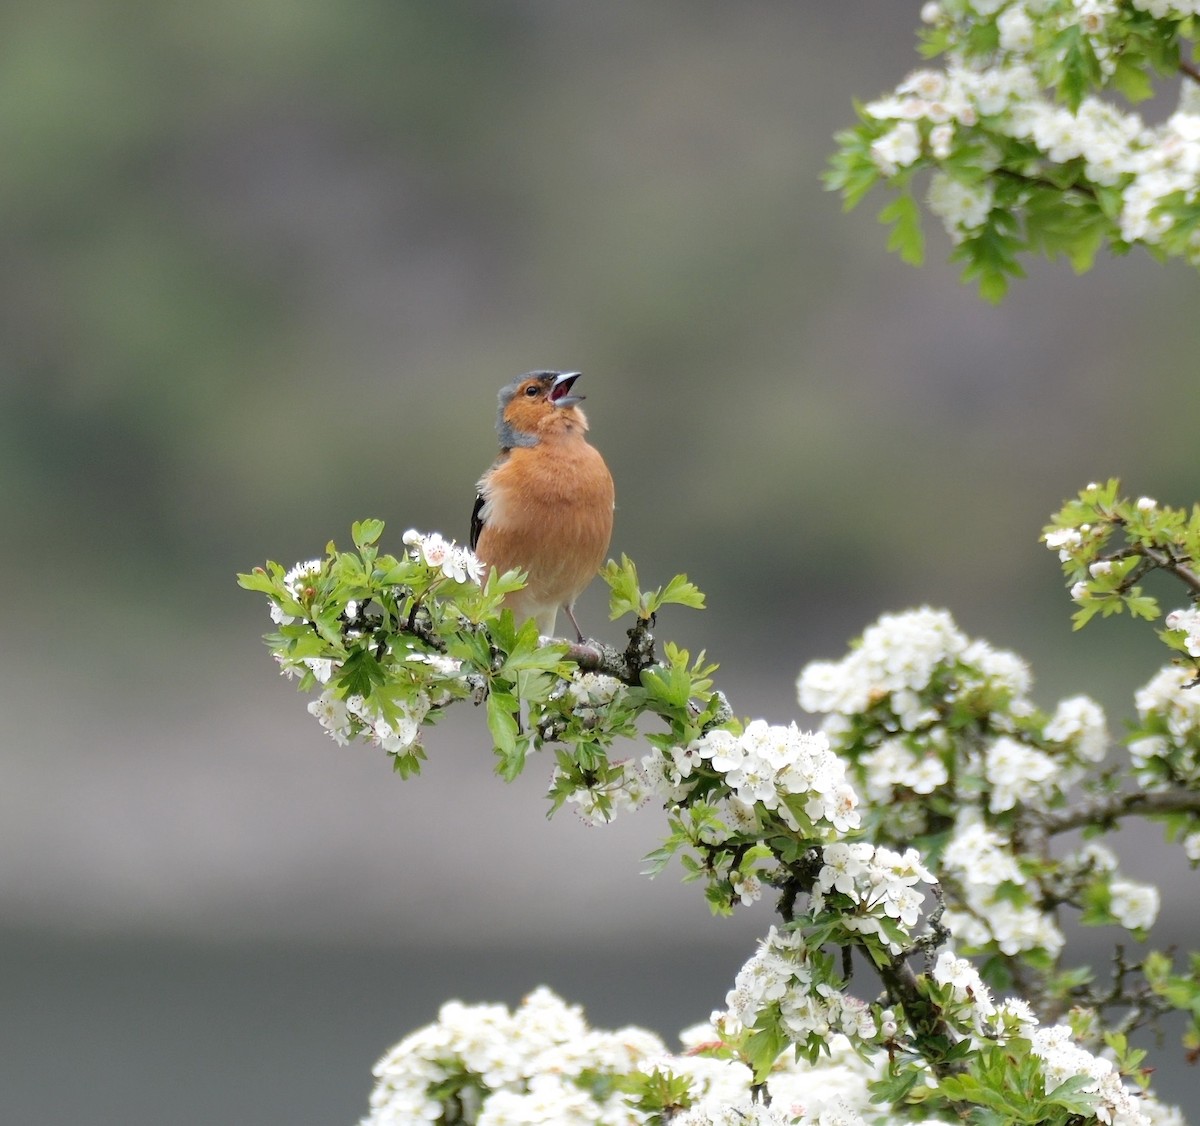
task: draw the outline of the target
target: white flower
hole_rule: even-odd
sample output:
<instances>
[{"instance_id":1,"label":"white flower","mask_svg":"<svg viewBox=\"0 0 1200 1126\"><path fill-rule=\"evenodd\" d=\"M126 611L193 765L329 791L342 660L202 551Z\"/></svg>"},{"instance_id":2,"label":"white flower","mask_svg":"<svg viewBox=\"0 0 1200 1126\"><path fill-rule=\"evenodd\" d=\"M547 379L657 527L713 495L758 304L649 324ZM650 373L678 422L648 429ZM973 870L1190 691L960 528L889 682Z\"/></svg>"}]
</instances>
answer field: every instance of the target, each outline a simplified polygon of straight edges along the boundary
<instances>
[{"instance_id":1,"label":"white flower","mask_svg":"<svg viewBox=\"0 0 1200 1126\"><path fill-rule=\"evenodd\" d=\"M1082 1076L1089 1080L1081 1090L1097 1095L1095 1114L1099 1121L1117 1126L1150 1126L1150 1120L1142 1111L1145 1102L1124 1087L1110 1060L1093 1055L1075 1043L1069 1028L1059 1025L1032 1029L1030 1033L1033 1053L1042 1059L1046 1090L1050 1090L1071 1078Z\"/></svg>"},{"instance_id":2,"label":"white flower","mask_svg":"<svg viewBox=\"0 0 1200 1126\"><path fill-rule=\"evenodd\" d=\"M605 674L593 672L584 672L573 676L567 691L573 703L578 707L594 709L606 707L622 692L624 687L621 681Z\"/></svg>"},{"instance_id":3,"label":"white flower","mask_svg":"<svg viewBox=\"0 0 1200 1126\"><path fill-rule=\"evenodd\" d=\"M420 692L416 696L405 701L398 707L395 718L390 721L378 713L373 713L372 728L374 739L382 749L390 753L401 753L406 751L418 741L424 719L430 707L430 700L424 692ZM364 719L372 717L370 712Z\"/></svg>"},{"instance_id":4,"label":"white flower","mask_svg":"<svg viewBox=\"0 0 1200 1126\"><path fill-rule=\"evenodd\" d=\"M284 582L294 596L300 598L304 587L308 585L308 581L320 576L324 561L320 559L315 559L298 563L285 574Z\"/></svg>"},{"instance_id":5,"label":"white flower","mask_svg":"<svg viewBox=\"0 0 1200 1126\"><path fill-rule=\"evenodd\" d=\"M438 532L422 533L415 529L408 529L403 535L402 540L409 547L412 558L423 560L427 566L440 569L445 577L459 583L470 581L476 583L481 582L485 569L483 563L469 549L456 545L454 540L448 540Z\"/></svg>"},{"instance_id":6,"label":"white flower","mask_svg":"<svg viewBox=\"0 0 1200 1126\"><path fill-rule=\"evenodd\" d=\"M727 772L737 768L745 757L745 752L739 739L733 733L723 729L716 729L705 734L698 742L700 756L710 760L713 769L722 772Z\"/></svg>"},{"instance_id":7,"label":"white flower","mask_svg":"<svg viewBox=\"0 0 1200 1126\"><path fill-rule=\"evenodd\" d=\"M835 842L825 847L823 854L823 865L818 878L819 885L826 890L833 888L850 895L855 896L856 880L868 871L868 866L875 852L874 846L866 842L843 843Z\"/></svg>"},{"instance_id":8,"label":"white flower","mask_svg":"<svg viewBox=\"0 0 1200 1126\"><path fill-rule=\"evenodd\" d=\"M1081 695L1062 700L1058 705L1053 717L1044 729L1044 735L1048 740L1073 743L1080 757L1090 762L1099 762L1104 758L1108 745L1108 735L1104 713L1100 705L1086 696Z\"/></svg>"},{"instance_id":9,"label":"white flower","mask_svg":"<svg viewBox=\"0 0 1200 1126\"><path fill-rule=\"evenodd\" d=\"M1032 48L1034 40L1034 25L1026 11L1018 4L1008 8L999 16L997 23L1000 39L1000 45L1003 50L1016 54L1025 54Z\"/></svg>"},{"instance_id":10,"label":"white flower","mask_svg":"<svg viewBox=\"0 0 1200 1126\"><path fill-rule=\"evenodd\" d=\"M1185 633L1184 644L1186 651L1192 656L1200 656L1200 610L1193 608L1175 610L1167 614L1164 624L1168 630L1177 630Z\"/></svg>"},{"instance_id":11,"label":"white flower","mask_svg":"<svg viewBox=\"0 0 1200 1126\"><path fill-rule=\"evenodd\" d=\"M1083 538L1080 532L1074 528L1062 528L1046 534L1044 540L1048 548L1059 551L1060 561L1065 562L1072 558L1075 550L1082 546Z\"/></svg>"},{"instance_id":12,"label":"white flower","mask_svg":"<svg viewBox=\"0 0 1200 1126\"><path fill-rule=\"evenodd\" d=\"M1005 689L1012 698L1011 707L1014 712L1028 709L1028 703L1024 699L1032 686L1032 675L1027 663L1011 651L996 649L987 642L980 639L971 642L962 655L963 662L974 666L995 686Z\"/></svg>"},{"instance_id":13,"label":"white flower","mask_svg":"<svg viewBox=\"0 0 1200 1126\"><path fill-rule=\"evenodd\" d=\"M894 175L900 169L913 163L921 154L920 134L915 124L905 121L897 124L889 131L872 143L870 150L871 157L877 168L886 176Z\"/></svg>"},{"instance_id":14,"label":"white flower","mask_svg":"<svg viewBox=\"0 0 1200 1126\"><path fill-rule=\"evenodd\" d=\"M990 182L968 184L939 171L932 177L926 200L931 211L941 219L947 232L954 241L958 242L984 225L991 211L994 197L994 190Z\"/></svg>"},{"instance_id":15,"label":"white flower","mask_svg":"<svg viewBox=\"0 0 1200 1126\"><path fill-rule=\"evenodd\" d=\"M945 160L951 154L955 131L954 124L945 121L931 129L929 138L932 155L939 160Z\"/></svg>"},{"instance_id":16,"label":"white flower","mask_svg":"<svg viewBox=\"0 0 1200 1126\"><path fill-rule=\"evenodd\" d=\"M1158 889L1152 885L1144 885L1121 879L1114 879L1110 886L1110 908L1113 915L1122 926L1131 930L1147 929L1154 925L1159 910L1160 900Z\"/></svg>"},{"instance_id":17,"label":"white flower","mask_svg":"<svg viewBox=\"0 0 1200 1126\"><path fill-rule=\"evenodd\" d=\"M1019 801L1035 806L1043 805L1049 787L1044 784L1053 781L1059 770L1057 764L1045 753L1007 736L1001 736L993 741L987 749L984 762L985 776L992 785L988 808L994 813L1012 809Z\"/></svg>"},{"instance_id":18,"label":"white flower","mask_svg":"<svg viewBox=\"0 0 1200 1126\"><path fill-rule=\"evenodd\" d=\"M990 992L972 963L966 959L956 956L952 951L943 950L939 955L933 970L933 977L939 984L951 986L955 1000L963 1001L973 1001L989 1014L994 1011L990 996Z\"/></svg>"},{"instance_id":19,"label":"white flower","mask_svg":"<svg viewBox=\"0 0 1200 1126\"><path fill-rule=\"evenodd\" d=\"M646 801L651 793L662 793L665 787L661 777L661 768L665 763L661 756L656 758L652 756L643 761L650 764L645 776L631 760L611 764L621 768L621 773L616 779L590 787L576 788L565 797L586 824L596 826L611 823L620 812L635 810ZM555 766L552 776L552 784L558 782L563 776L561 769Z\"/></svg>"},{"instance_id":20,"label":"white flower","mask_svg":"<svg viewBox=\"0 0 1200 1126\"><path fill-rule=\"evenodd\" d=\"M739 897L743 905L749 905L759 899L762 894L762 885L760 880L754 873L744 875L735 873L731 881L734 893Z\"/></svg>"},{"instance_id":21,"label":"white flower","mask_svg":"<svg viewBox=\"0 0 1200 1126\"><path fill-rule=\"evenodd\" d=\"M1106 846L1096 841L1092 841L1087 843L1067 859L1070 867L1082 871L1091 871L1099 873L1110 873L1115 871L1117 867L1117 859L1114 853Z\"/></svg>"},{"instance_id":22,"label":"white flower","mask_svg":"<svg viewBox=\"0 0 1200 1126\"><path fill-rule=\"evenodd\" d=\"M797 681L800 706L809 712L851 715L867 710L873 703L897 693L922 693L938 667L958 657L968 646L967 638L958 630L948 612L924 607L898 614L884 614L865 631L857 647L839 662L812 662L803 669ZM901 695L901 706L912 723L919 714L912 709L912 696Z\"/></svg>"},{"instance_id":23,"label":"white flower","mask_svg":"<svg viewBox=\"0 0 1200 1126\"><path fill-rule=\"evenodd\" d=\"M352 718L346 703L332 689L327 689L308 704L307 711L314 716L329 735L339 745L347 745L350 739Z\"/></svg>"},{"instance_id":24,"label":"white flower","mask_svg":"<svg viewBox=\"0 0 1200 1126\"><path fill-rule=\"evenodd\" d=\"M462 583L469 581L477 583L481 580L484 570L483 563L468 549L453 545L442 565L443 573L449 578L457 582Z\"/></svg>"},{"instance_id":25,"label":"white flower","mask_svg":"<svg viewBox=\"0 0 1200 1126\"><path fill-rule=\"evenodd\" d=\"M1014 856L997 831L985 827L977 811L964 809L957 820L954 832L943 856L944 862L951 871L969 878L971 886L992 889L1006 882L1023 883L1023 876Z\"/></svg>"}]
</instances>

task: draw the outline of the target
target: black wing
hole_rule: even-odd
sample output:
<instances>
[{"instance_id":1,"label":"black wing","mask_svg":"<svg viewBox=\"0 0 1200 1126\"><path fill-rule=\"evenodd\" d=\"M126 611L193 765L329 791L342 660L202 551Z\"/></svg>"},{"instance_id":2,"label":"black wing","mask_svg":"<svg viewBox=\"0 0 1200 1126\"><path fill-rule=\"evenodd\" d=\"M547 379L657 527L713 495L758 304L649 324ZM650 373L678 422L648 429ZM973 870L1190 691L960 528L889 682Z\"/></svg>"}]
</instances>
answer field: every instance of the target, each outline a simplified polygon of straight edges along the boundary
<instances>
[{"instance_id":1,"label":"black wing","mask_svg":"<svg viewBox=\"0 0 1200 1126\"><path fill-rule=\"evenodd\" d=\"M469 541L471 550L475 549L484 526L484 521L481 514L485 503L484 495L480 494L476 496L470 523L470 537Z\"/></svg>"}]
</instances>

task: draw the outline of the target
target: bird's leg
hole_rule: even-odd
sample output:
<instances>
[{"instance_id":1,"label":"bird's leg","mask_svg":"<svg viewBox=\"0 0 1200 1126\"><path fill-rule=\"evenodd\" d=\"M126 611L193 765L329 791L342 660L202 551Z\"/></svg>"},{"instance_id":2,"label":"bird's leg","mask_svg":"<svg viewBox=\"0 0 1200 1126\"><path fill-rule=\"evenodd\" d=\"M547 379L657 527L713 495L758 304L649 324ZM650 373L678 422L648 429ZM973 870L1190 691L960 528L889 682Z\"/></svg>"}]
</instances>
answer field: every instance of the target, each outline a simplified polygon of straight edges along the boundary
<instances>
[{"instance_id":1,"label":"bird's leg","mask_svg":"<svg viewBox=\"0 0 1200 1126\"><path fill-rule=\"evenodd\" d=\"M575 618L572 606L566 603L563 608L576 631L578 641L582 643L585 639Z\"/></svg>"}]
</instances>

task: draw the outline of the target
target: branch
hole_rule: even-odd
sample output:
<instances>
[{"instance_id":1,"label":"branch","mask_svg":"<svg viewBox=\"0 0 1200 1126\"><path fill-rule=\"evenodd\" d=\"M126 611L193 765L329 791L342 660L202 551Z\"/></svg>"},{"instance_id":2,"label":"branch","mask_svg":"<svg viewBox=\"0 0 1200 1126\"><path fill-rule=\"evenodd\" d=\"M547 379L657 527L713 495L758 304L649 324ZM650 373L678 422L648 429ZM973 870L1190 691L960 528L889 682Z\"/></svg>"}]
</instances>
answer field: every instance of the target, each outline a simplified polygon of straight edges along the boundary
<instances>
[{"instance_id":1,"label":"branch","mask_svg":"<svg viewBox=\"0 0 1200 1126\"><path fill-rule=\"evenodd\" d=\"M1029 185L1053 190L1057 192L1073 192L1093 200L1097 198L1097 191L1088 184L1072 184L1064 188L1048 178L1040 176L1026 174L1013 169L1001 166L994 169L993 174L999 177L1010 179Z\"/></svg>"},{"instance_id":2,"label":"branch","mask_svg":"<svg viewBox=\"0 0 1200 1126\"><path fill-rule=\"evenodd\" d=\"M1141 554L1157 567L1173 574L1186 584L1194 595L1200 595L1200 577L1189 567L1178 561L1168 552L1164 552L1154 548L1141 547ZM1197 81L1200 81L1200 72L1197 72Z\"/></svg>"},{"instance_id":3,"label":"branch","mask_svg":"<svg viewBox=\"0 0 1200 1126\"><path fill-rule=\"evenodd\" d=\"M651 619L640 619L627 633L629 642L623 651L593 639L588 639L570 646L566 654L567 658L586 671L599 672L613 677L632 687L637 687L641 685L640 675L643 670L657 663L654 638L650 631Z\"/></svg>"},{"instance_id":4,"label":"branch","mask_svg":"<svg viewBox=\"0 0 1200 1126\"><path fill-rule=\"evenodd\" d=\"M1200 68L1187 60L1181 59L1179 63L1179 69L1181 73L1195 82L1200 83Z\"/></svg>"},{"instance_id":5,"label":"branch","mask_svg":"<svg viewBox=\"0 0 1200 1126\"><path fill-rule=\"evenodd\" d=\"M1137 556L1144 560L1145 566L1140 565L1121 585L1121 589L1127 590L1142 578L1149 570L1162 569L1174 575L1187 585L1194 596L1200 596L1200 576L1190 567L1176 558L1170 551L1135 543L1104 555L1100 558L1115 560Z\"/></svg>"},{"instance_id":6,"label":"branch","mask_svg":"<svg viewBox=\"0 0 1200 1126\"><path fill-rule=\"evenodd\" d=\"M1096 797L1043 815L1040 819L1040 826L1048 837L1089 825L1110 825L1120 818L1135 815L1151 815L1179 812L1192 812L1200 814L1200 790L1173 790L1150 792L1140 791Z\"/></svg>"}]
</instances>

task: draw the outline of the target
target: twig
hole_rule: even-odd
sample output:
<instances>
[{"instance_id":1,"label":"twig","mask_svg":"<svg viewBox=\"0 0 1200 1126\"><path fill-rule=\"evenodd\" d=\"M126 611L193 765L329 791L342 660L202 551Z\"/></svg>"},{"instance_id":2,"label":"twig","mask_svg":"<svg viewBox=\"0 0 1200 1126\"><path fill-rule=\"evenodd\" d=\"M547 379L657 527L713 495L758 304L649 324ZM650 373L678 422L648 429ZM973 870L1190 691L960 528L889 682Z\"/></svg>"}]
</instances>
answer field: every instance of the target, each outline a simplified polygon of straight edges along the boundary
<instances>
[{"instance_id":1,"label":"twig","mask_svg":"<svg viewBox=\"0 0 1200 1126\"><path fill-rule=\"evenodd\" d=\"M1046 813L1040 819L1040 827L1047 837L1090 825L1110 825L1120 818L1133 815L1149 815L1177 812L1200 812L1200 791L1175 789L1166 791L1146 792L1141 791L1096 797L1067 807Z\"/></svg>"},{"instance_id":2,"label":"twig","mask_svg":"<svg viewBox=\"0 0 1200 1126\"><path fill-rule=\"evenodd\" d=\"M1143 555L1157 567L1173 574L1186 584L1194 594L1200 594L1200 576L1184 563L1177 560L1168 552L1164 552L1154 548L1142 546L1140 550ZM1197 81L1200 81L1200 72L1197 72Z\"/></svg>"},{"instance_id":3,"label":"twig","mask_svg":"<svg viewBox=\"0 0 1200 1126\"><path fill-rule=\"evenodd\" d=\"M640 686L640 672L656 663L654 640L649 628L651 623L646 620L640 620L628 632L629 642L623 651L593 639L589 639L569 646L566 656L584 670L599 672L613 677L632 687Z\"/></svg>"},{"instance_id":4,"label":"twig","mask_svg":"<svg viewBox=\"0 0 1200 1126\"><path fill-rule=\"evenodd\" d=\"M876 967L890 1000L903 1010L918 1050L938 1078L959 1073L967 1067L964 1061L949 1062L941 1055L931 1050L934 1043L944 1043L947 1052L954 1046L956 1038L937 1008L923 994L917 976L907 961L905 953L891 958L887 964Z\"/></svg>"}]
</instances>

